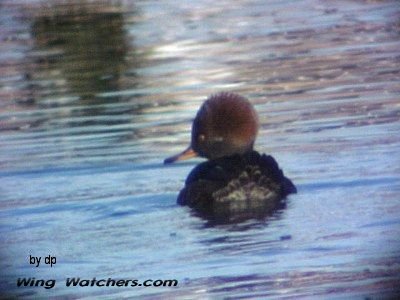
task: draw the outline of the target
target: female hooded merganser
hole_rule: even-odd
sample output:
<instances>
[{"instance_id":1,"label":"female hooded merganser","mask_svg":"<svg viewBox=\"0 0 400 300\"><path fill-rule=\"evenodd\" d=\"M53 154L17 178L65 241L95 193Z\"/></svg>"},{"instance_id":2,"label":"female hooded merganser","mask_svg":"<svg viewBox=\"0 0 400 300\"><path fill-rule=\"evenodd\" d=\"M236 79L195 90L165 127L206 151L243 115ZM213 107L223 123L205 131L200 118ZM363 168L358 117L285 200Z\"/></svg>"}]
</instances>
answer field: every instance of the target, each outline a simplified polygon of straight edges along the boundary
<instances>
[{"instance_id":1,"label":"female hooded merganser","mask_svg":"<svg viewBox=\"0 0 400 300\"><path fill-rule=\"evenodd\" d=\"M239 95L231 93L219 93L208 98L202 105L193 121L191 143L189 147L181 153L166 159L165 164L197 156L206 157L208 161L201 163L193 169L186 180L185 185L178 197L177 204L192 206L201 216L216 222L233 222L251 218L259 218L270 214L285 204L281 201L289 194L296 193L296 188L290 180L286 178L273 157L265 154L261 155L252 149L254 144L259 127L257 113L247 99Z\"/></svg>"}]
</instances>

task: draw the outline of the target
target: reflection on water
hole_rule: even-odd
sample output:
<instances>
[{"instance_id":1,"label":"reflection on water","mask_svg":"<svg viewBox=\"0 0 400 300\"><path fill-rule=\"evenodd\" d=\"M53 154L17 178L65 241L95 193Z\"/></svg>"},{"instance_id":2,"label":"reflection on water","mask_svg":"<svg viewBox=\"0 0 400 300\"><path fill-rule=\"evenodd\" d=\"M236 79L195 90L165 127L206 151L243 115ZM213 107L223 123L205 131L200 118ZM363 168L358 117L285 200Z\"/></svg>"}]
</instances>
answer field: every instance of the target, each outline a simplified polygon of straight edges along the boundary
<instances>
[{"instance_id":1,"label":"reflection on water","mask_svg":"<svg viewBox=\"0 0 400 300\"><path fill-rule=\"evenodd\" d=\"M82 100L92 100L97 93L118 90L120 87L121 74L127 71L126 55L129 50L124 30L124 21L122 12L106 12L88 11L86 6L74 3L68 10L50 16L44 15L37 16L32 25L32 33L35 43L35 49L38 54L34 59L37 66L32 76L53 81L55 85L57 81L65 82L65 86L58 87L62 92L64 88L67 93L78 96ZM49 77L49 74L57 74L59 78Z\"/></svg>"},{"instance_id":2,"label":"reflection on water","mask_svg":"<svg viewBox=\"0 0 400 300\"><path fill-rule=\"evenodd\" d=\"M5 108L14 107L2 120L1 130L6 132L18 130L21 134L10 137L15 141L10 145L14 153L2 161L3 166L13 163L35 167L35 161L43 159L42 163L58 166L71 159L85 157L87 162L100 161L106 156L113 156L115 160L128 156L135 151L131 144L145 135L142 131L144 110L153 106L152 102L139 100L143 95L139 88L141 78L137 71L146 62L147 50L137 51L134 35L127 33L126 26L134 27L139 13L133 5L129 5L129 10L125 11L118 2L109 5L72 1L67 3L33 6L26 17L30 18L31 47L25 51L27 55L22 60L18 58L10 63L19 76L12 92L5 95L10 104ZM103 153L105 148L117 148L116 152ZM134 92L125 95L115 93L129 89ZM25 148L27 140L33 141ZM34 113L26 115L25 111ZM48 153L42 153L45 148ZM94 138L98 143L93 144Z\"/></svg>"},{"instance_id":3,"label":"reflection on water","mask_svg":"<svg viewBox=\"0 0 400 300\"><path fill-rule=\"evenodd\" d=\"M76 297L206 298L325 297L381 297L393 295L398 287L400 270L399 170L400 128L399 85L400 41L399 24L400 8L396 1L257 1L136 1L132 4L125 1L18 1L0 2L0 245L2 277L0 289L18 297L46 297L49 291L55 296ZM165 167L161 161L188 145L191 121L204 98L223 89L246 95L254 104L260 116L261 128L255 149L274 155L287 175L298 185L299 193L288 198L287 207L264 222L254 221L235 225L210 227L186 208L176 206L176 196L189 172L199 160ZM179 289L68 289L63 286L64 276L179 279ZM46 291L35 288L15 289L15 278L21 276L54 278L59 281L55 289ZM57 254L57 267L32 269L26 262L27 254L42 255Z\"/></svg>"}]
</instances>

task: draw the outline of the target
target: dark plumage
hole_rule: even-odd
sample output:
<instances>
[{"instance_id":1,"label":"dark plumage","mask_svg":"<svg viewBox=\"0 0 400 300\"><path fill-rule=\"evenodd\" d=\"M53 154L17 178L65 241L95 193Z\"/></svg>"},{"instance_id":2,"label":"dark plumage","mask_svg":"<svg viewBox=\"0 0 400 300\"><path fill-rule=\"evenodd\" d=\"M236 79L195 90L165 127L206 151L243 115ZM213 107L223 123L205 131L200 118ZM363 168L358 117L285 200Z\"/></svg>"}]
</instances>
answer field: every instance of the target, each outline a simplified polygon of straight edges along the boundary
<instances>
[{"instance_id":1,"label":"dark plumage","mask_svg":"<svg viewBox=\"0 0 400 300\"><path fill-rule=\"evenodd\" d=\"M272 213L277 209L283 207L284 203L283 200L289 193L296 193L296 188L290 179L286 178L273 157L265 154L261 155L254 150L243 155L235 155L205 162L200 164L193 169L186 180L185 186L181 191L178 197L178 204L191 206L199 215L217 222L232 222L246 219L263 217Z\"/></svg>"},{"instance_id":2,"label":"dark plumage","mask_svg":"<svg viewBox=\"0 0 400 300\"><path fill-rule=\"evenodd\" d=\"M166 159L164 163L171 163L196 156L206 157L210 160L200 164L191 171L178 197L178 204L190 206L200 215L219 223L239 221L250 218L257 218L269 215L277 209L282 207L284 198L291 193L296 193L296 188L290 180L284 176L273 156L261 155L252 149L254 144L258 130L258 119L257 114L249 101L244 97L231 93L221 93L212 96L206 100L200 108L193 122L191 144L186 150L179 154Z\"/></svg>"}]
</instances>

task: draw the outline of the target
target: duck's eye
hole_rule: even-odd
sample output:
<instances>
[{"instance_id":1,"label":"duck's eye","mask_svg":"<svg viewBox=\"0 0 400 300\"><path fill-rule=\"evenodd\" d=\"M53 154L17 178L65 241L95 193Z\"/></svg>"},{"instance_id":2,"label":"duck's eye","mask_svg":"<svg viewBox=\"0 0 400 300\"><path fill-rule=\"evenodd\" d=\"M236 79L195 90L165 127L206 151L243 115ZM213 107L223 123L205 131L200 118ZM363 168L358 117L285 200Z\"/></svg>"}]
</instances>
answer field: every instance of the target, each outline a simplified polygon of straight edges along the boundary
<instances>
[{"instance_id":1,"label":"duck's eye","mask_svg":"<svg viewBox=\"0 0 400 300\"><path fill-rule=\"evenodd\" d=\"M200 134L198 137L198 141L200 142L204 142L206 138L204 134Z\"/></svg>"}]
</instances>

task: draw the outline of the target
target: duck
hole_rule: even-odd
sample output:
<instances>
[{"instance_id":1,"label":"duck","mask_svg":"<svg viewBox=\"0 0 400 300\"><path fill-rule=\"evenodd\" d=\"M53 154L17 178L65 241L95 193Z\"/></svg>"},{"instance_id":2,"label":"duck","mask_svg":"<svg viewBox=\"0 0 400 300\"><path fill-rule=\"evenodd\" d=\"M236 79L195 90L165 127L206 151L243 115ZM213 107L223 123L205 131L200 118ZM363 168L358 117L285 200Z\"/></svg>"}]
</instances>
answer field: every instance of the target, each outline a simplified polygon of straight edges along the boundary
<instances>
[{"instance_id":1,"label":"duck","mask_svg":"<svg viewBox=\"0 0 400 300\"><path fill-rule=\"evenodd\" d=\"M286 177L276 161L271 155L261 154L253 149L259 129L259 119L256 111L248 99L238 94L229 92L222 92L212 95L205 100L198 111L193 122L191 132L191 141L189 147L182 152L163 160L165 165L195 157L202 157L208 160L199 164L190 172L176 200L179 205L191 207L196 214L215 223L230 223L253 219L265 218L285 206L285 200L288 195L297 192L296 186Z\"/></svg>"}]
</instances>

